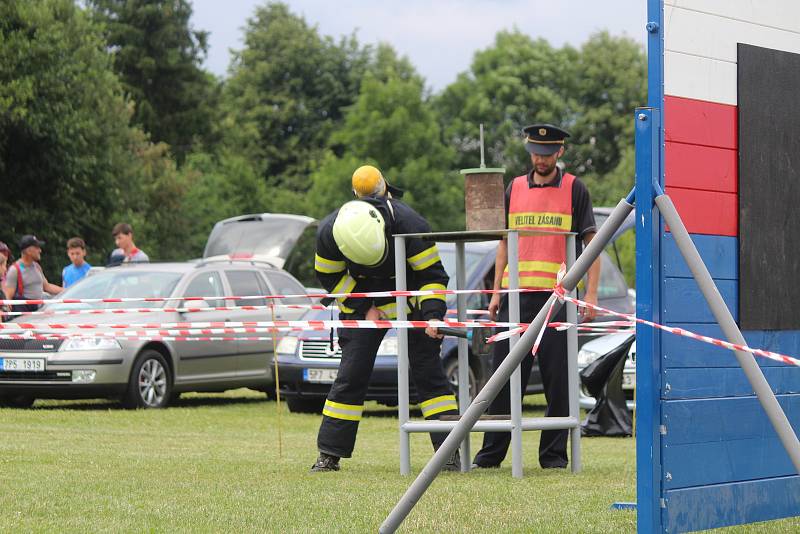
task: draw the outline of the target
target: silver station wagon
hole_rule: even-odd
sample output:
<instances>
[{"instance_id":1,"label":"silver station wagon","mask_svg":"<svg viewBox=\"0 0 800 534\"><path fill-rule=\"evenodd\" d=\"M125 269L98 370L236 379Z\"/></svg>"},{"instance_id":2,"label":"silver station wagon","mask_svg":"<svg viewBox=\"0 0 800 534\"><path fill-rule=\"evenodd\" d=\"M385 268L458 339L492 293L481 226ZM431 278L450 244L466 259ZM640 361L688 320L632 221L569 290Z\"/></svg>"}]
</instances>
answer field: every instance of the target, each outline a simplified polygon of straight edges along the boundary
<instances>
[{"instance_id":1,"label":"silver station wagon","mask_svg":"<svg viewBox=\"0 0 800 534\"><path fill-rule=\"evenodd\" d=\"M38 398L83 398L116 397L129 407L162 408L183 391L218 391L246 387L274 395L275 388L272 370L273 344L271 340L206 341L152 341L97 337L39 340L32 332L27 330L26 339L0 339L0 403L5 406L28 407ZM84 279L60 295L64 299L83 299L149 297L210 297L281 294L306 295L303 286L287 272L260 261L219 259L180 263L131 264L105 269ZM76 304L51 303L41 310L146 308L153 311L116 313L68 315L25 315L13 321L45 325L49 323L98 324L101 331L110 332L112 324L194 322L296 320L305 315L305 310L278 308L253 311L212 309L217 306L270 305L265 299L225 300L191 301L188 307L209 309L189 313L168 311L163 308L182 308L182 301L124 303ZM307 296L280 300L284 304L310 304ZM261 333L235 335L239 337L271 337ZM44 333L63 334L66 330L44 329Z\"/></svg>"}]
</instances>

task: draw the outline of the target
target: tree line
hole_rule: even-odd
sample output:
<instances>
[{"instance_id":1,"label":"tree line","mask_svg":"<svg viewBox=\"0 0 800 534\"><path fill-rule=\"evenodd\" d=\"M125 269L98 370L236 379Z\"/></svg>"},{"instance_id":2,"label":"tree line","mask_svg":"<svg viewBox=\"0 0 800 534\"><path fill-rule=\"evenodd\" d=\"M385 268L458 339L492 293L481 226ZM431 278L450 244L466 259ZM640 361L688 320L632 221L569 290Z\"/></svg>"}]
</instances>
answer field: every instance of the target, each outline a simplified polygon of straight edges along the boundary
<instances>
[{"instance_id":1,"label":"tree line","mask_svg":"<svg viewBox=\"0 0 800 534\"><path fill-rule=\"evenodd\" d=\"M268 2L256 8L246 22L242 49L232 53L226 77L215 77L201 66L208 49L208 33L193 28L190 0L5 0L0 6L0 239L13 246L22 234L32 233L49 242L42 262L54 281L66 261L64 245L69 237L82 236L89 246L89 261L100 265L113 247L110 231L116 221L132 223L138 244L154 259L179 260L200 256L209 231L217 220L245 213L286 212L321 217L351 197L348 180L354 169L367 162L379 166L392 183L406 189L406 201L427 217L436 231L464 228L462 168L476 167L479 161L478 130L485 124L488 165L505 167L507 180L526 171L529 161L520 133L521 126L540 121L562 125L573 134L564 158L567 168L587 182L596 205L614 204L633 186L633 108L646 102L646 58L639 43L599 31L579 47L557 47L515 29L498 32L492 45L475 53L471 66L440 92L432 92L412 63L387 44L365 45L352 35L337 39L324 35L281 2ZM633 264L632 242L622 256Z\"/></svg>"}]
</instances>

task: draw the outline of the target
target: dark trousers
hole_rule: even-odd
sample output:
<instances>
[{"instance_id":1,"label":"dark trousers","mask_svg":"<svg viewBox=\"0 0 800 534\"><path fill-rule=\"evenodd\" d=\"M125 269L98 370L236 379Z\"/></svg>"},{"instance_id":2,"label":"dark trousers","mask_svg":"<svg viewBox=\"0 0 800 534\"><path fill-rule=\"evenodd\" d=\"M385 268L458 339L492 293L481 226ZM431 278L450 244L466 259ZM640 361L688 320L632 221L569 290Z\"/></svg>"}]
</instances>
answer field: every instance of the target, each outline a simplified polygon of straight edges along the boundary
<instances>
[{"instance_id":1,"label":"dark trousers","mask_svg":"<svg viewBox=\"0 0 800 534\"><path fill-rule=\"evenodd\" d=\"M338 329L342 357L337 377L327 397L328 401L349 405L363 405L379 345L388 330L382 329ZM420 402L453 394L444 372L440 357L441 340L434 339L426 335L423 329L408 329L410 375L416 388ZM359 421L323 416L317 439L318 449L322 452L340 457L351 457L354 448ZM447 433L431 433L431 441L436 450L446 438ZM426 419L437 419L443 415L453 415L458 413L458 408L439 412ZM349 314L342 319L363 319L363 316L356 317ZM455 398L451 402L455 407Z\"/></svg>"},{"instance_id":2,"label":"dark trousers","mask_svg":"<svg viewBox=\"0 0 800 534\"><path fill-rule=\"evenodd\" d=\"M569 416L569 409L566 331L557 331L552 328L547 328L536 356L540 369L547 404L545 417ZM566 467L568 460L566 447L569 430L545 430L540 433L539 462L542 467ZM511 439L510 432L487 432L484 436L483 447L475 457L474 462L482 466L499 466L506 456ZM549 297L550 293L520 293L520 312L521 322L531 323ZM510 384L506 383L490 406L488 413L498 415L510 415ZM495 372L509 352L509 341L497 342L493 350L492 361L492 368ZM529 354L521 361L521 390L524 395L533 364L533 357ZM499 322L508 321L508 299L504 295L499 312ZM563 306L551 321L566 321L566 311Z\"/></svg>"}]
</instances>

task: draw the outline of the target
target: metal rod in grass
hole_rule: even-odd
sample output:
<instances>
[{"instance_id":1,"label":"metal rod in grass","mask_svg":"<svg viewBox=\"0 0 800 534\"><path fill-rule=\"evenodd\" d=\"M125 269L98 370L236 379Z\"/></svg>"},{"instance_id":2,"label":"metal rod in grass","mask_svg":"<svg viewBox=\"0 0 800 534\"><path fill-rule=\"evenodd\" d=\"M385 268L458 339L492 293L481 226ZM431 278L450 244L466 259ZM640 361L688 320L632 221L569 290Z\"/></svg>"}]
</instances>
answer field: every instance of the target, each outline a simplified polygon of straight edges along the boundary
<instances>
[{"instance_id":1,"label":"metal rod in grass","mask_svg":"<svg viewBox=\"0 0 800 534\"><path fill-rule=\"evenodd\" d=\"M278 344L276 336L276 328L271 328L271 334L273 345L273 358L275 382L277 421L277 426L278 446L279 458L282 458L282 439L281 408L280 385L277 357L277 350ZM274 302L270 306L273 324L275 321Z\"/></svg>"}]
</instances>

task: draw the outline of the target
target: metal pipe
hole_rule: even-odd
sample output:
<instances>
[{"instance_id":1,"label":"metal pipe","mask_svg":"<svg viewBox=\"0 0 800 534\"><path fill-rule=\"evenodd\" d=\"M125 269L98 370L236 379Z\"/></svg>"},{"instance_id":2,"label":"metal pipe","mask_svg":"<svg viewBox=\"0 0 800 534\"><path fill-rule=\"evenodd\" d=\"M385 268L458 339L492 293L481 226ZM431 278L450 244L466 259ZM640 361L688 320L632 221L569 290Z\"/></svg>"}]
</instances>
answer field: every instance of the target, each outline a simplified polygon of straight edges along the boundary
<instances>
[{"instance_id":1,"label":"metal pipe","mask_svg":"<svg viewBox=\"0 0 800 534\"><path fill-rule=\"evenodd\" d=\"M486 410L522 359L528 355L536 338L544 323L550 304L556 312L562 306L556 295L551 295L532 323L521 338L475 398L467 411L398 502L380 527L380 533L392 533L396 530L438 474L453 452ZM597 258L614 233L621 225L633 207L623 199L621 200L572 268L567 273L562 281L563 288L567 291L572 291L582 277Z\"/></svg>"},{"instance_id":2,"label":"metal pipe","mask_svg":"<svg viewBox=\"0 0 800 534\"><path fill-rule=\"evenodd\" d=\"M746 341L721 296L687 231L670 198L666 195L659 195L654 199L674 238L702 293L717 321L729 341L736 344L746 345ZM734 351L737 359L791 460L796 470L800 473L800 443L766 379L752 354L741 351Z\"/></svg>"},{"instance_id":3,"label":"metal pipe","mask_svg":"<svg viewBox=\"0 0 800 534\"><path fill-rule=\"evenodd\" d=\"M458 377L459 413L463 414L468 407L471 400L469 388L469 366L468 341L466 337L458 339ZM465 245L463 241L458 241L456 245L456 286L458 290L466 289L466 276ZM471 459L469 435L462 441L460 455L462 473L470 470ZM457 317L460 322L466 320L466 294L457 294Z\"/></svg>"},{"instance_id":4,"label":"metal pipe","mask_svg":"<svg viewBox=\"0 0 800 534\"><path fill-rule=\"evenodd\" d=\"M567 332L567 357L569 412L569 417L578 421L579 417L578 378L577 355L578 347L577 328L570 328ZM580 424L570 429L570 461L572 473L578 473L581 469L581 450L580 446L581 432ZM567 267L571 268L576 258L576 236L568 235L566 241L566 251ZM578 320L577 306L569 301L566 305L566 318L568 323L577 324ZM576 297L576 291L572 290L571 296Z\"/></svg>"},{"instance_id":5,"label":"metal pipe","mask_svg":"<svg viewBox=\"0 0 800 534\"><path fill-rule=\"evenodd\" d=\"M521 369L518 364L511 375L510 384L510 413L512 425L511 431L512 478L522 478L523 474L522 431L521 425L522 421L522 388L528 386L521 383ZM519 236L518 232L513 231L508 233L507 249L508 253L509 289L519 289ZM509 322L520 323L520 297L518 292L511 292L508 297ZM519 342L520 336L515 335L510 338L509 343L510 351Z\"/></svg>"},{"instance_id":6,"label":"metal pipe","mask_svg":"<svg viewBox=\"0 0 800 534\"><path fill-rule=\"evenodd\" d=\"M535 418L526 418L522 420L521 426L522 430L528 431L533 430L544 430L573 428L579 424L579 419L575 417L539 417ZM410 421L404 425L404 429L408 432L422 433L429 432L450 432L458 423L458 421L440 421ZM472 427L471 431L479 432L510 431L513 423L509 420L486 420L479 421Z\"/></svg>"},{"instance_id":7,"label":"metal pipe","mask_svg":"<svg viewBox=\"0 0 800 534\"><path fill-rule=\"evenodd\" d=\"M410 475L410 436L402 427L410 419L409 410L409 374L407 329L397 329L398 345L398 358L397 362L398 370L398 415L400 427L399 432L400 471L401 475ZM405 237L396 237L394 238L395 250L395 261L396 287L399 292L407 290L406 269L405 265L406 259ZM396 299L398 320L407 320L407 297L399 295Z\"/></svg>"}]
</instances>

